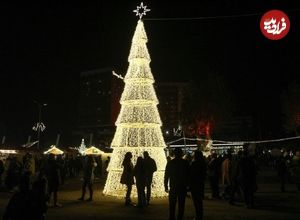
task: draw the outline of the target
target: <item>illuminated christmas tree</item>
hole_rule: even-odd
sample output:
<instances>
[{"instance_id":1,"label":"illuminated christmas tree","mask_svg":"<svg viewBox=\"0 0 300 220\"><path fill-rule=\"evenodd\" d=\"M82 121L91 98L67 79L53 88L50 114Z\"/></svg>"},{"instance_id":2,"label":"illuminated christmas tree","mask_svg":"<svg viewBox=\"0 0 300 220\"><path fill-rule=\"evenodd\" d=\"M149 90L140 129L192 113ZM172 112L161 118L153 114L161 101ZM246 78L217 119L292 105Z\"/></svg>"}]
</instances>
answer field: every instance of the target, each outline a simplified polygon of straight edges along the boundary
<instances>
[{"instance_id":1,"label":"illuminated christmas tree","mask_svg":"<svg viewBox=\"0 0 300 220\"><path fill-rule=\"evenodd\" d=\"M84 153L86 149L87 149L85 144L84 139L82 139L81 144L78 149L78 152L82 155L86 154Z\"/></svg>"},{"instance_id":2,"label":"illuminated christmas tree","mask_svg":"<svg viewBox=\"0 0 300 220\"><path fill-rule=\"evenodd\" d=\"M150 58L146 44L147 38L143 22L140 18L137 24L133 38L130 52L128 60L130 65L124 78L125 86L120 100L121 108L116 124L117 128L111 144L113 151L108 168L108 176L103 193L106 195L121 197L125 197L126 187L120 183L120 179L123 170L122 163L126 152L131 152L133 156L133 164L135 164L138 156L142 156L144 151L148 151L150 155L157 163L157 170L154 174L152 188L152 197L159 197L166 196L164 189L163 180L166 163L166 156L164 151L165 145L161 129L161 122L157 107L158 101L153 85L154 79L150 67ZM136 189L133 188L132 196L136 197Z\"/></svg>"}]
</instances>

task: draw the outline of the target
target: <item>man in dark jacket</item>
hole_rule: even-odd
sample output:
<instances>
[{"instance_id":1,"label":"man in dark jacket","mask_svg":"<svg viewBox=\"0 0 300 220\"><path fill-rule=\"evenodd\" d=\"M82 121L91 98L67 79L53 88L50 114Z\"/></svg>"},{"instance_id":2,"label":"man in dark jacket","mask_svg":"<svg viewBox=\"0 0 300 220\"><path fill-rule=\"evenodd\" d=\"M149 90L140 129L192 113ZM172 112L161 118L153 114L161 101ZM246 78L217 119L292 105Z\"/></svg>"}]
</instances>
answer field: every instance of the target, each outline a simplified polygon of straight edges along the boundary
<instances>
[{"instance_id":1,"label":"man in dark jacket","mask_svg":"<svg viewBox=\"0 0 300 220\"><path fill-rule=\"evenodd\" d=\"M146 203L148 206L150 201L151 195L151 186L153 178L153 174L157 169L156 163L154 159L150 157L148 152L146 151L143 153L144 157L145 174L146 178L146 191L147 189L146 196Z\"/></svg>"},{"instance_id":2,"label":"man in dark jacket","mask_svg":"<svg viewBox=\"0 0 300 220\"><path fill-rule=\"evenodd\" d=\"M193 156L193 160L190 166L189 178L189 182L192 198L196 213L196 220L202 220L203 218L203 205L204 191L204 187L207 169L206 167L206 163L204 159L203 154L201 151L197 150L198 151L195 151Z\"/></svg>"},{"instance_id":3,"label":"man in dark jacket","mask_svg":"<svg viewBox=\"0 0 300 220\"><path fill-rule=\"evenodd\" d=\"M247 209L248 208L253 208L254 206L254 193L256 190L256 180L257 168L255 162L253 158L249 156L247 150L243 150L243 156L239 161L237 169L238 173L237 175L237 179L242 189Z\"/></svg>"},{"instance_id":4,"label":"man in dark jacket","mask_svg":"<svg viewBox=\"0 0 300 220\"><path fill-rule=\"evenodd\" d=\"M93 156L91 155L87 155L89 156L86 156L83 167L83 177L82 192L82 196L78 199L82 201L83 201L85 196L86 191L86 187L88 187L90 196L89 197L87 200L88 201L92 201L93 199L93 190L94 174L94 170L97 165L97 164L95 161Z\"/></svg>"},{"instance_id":5,"label":"man in dark jacket","mask_svg":"<svg viewBox=\"0 0 300 220\"><path fill-rule=\"evenodd\" d=\"M174 152L175 158L171 160L167 163L165 172L164 181L165 191L169 193L169 220L175 220L175 214L176 204L178 200L178 211L177 220L182 220L184 212L185 202L186 193L188 185L188 177L189 165L187 161L182 158L182 152L181 148L176 148ZM168 189L170 185L170 190Z\"/></svg>"},{"instance_id":6,"label":"man in dark jacket","mask_svg":"<svg viewBox=\"0 0 300 220\"><path fill-rule=\"evenodd\" d=\"M58 189L60 184L60 167L56 160L54 155L50 153L46 167L46 174L48 185L48 198L50 203L51 196L53 193L53 203L54 207L61 207L57 200Z\"/></svg>"}]
</instances>

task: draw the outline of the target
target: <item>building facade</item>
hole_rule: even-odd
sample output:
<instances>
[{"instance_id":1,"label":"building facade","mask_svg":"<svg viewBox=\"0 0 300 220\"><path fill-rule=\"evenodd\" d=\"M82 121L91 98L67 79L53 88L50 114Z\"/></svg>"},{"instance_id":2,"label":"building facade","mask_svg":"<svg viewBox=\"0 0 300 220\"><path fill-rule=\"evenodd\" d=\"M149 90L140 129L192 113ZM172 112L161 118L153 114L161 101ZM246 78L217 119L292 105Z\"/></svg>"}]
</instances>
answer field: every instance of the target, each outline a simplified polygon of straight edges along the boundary
<instances>
[{"instance_id":1,"label":"building facade","mask_svg":"<svg viewBox=\"0 0 300 220\"><path fill-rule=\"evenodd\" d=\"M90 139L91 144L98 144L98 142L104 140L114 133L115 125L115 121L120 109L119 99L123 88L123 81L112 75L112 68L101 68L103 69L98 69L82 72L80 76L80 90L78 104L78 133L83 137Z\"/></svg>"},{"instance_id":2,"label":"building facade","mask_svg":"<svg viewBox=\"0 0 300 220\"><path fill-rule=\"evenodd\" d=\"M180 123L180 119L181 115L184 96L184 92L185 88L187 85L187 83L171 82L167 83L157 83L155 88L157 93L157 96L159 100L159 104L158 107L162 122L163 122L163 126L162 127L165 135L169 135L167 134L174 131L172 130L178 128L178 127Z\"/></svg>"}]
</instances>

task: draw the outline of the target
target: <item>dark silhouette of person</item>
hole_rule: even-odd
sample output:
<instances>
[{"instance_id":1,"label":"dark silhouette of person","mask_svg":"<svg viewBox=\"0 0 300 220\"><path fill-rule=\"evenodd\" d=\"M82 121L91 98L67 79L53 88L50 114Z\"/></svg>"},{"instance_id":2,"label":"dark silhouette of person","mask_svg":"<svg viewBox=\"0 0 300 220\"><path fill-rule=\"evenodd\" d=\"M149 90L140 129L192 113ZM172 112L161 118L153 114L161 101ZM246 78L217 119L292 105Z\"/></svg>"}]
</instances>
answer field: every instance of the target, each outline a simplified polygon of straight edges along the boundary
<instances>
[{"instance_id":1,"label":"dark silhouette of person","mask_svg":"<svg viewBox=\"0 0 300 220\"><path fill-rule=\"evenodd\" d=\"M202 152L198 150L196 150L193 154L193 159L190 166L189 177L189 185L192 197L193 203L195 208L196 216L195 220L202 220L203 218L203 208L204 188L207 169L207 165Z\"/></svg>"},{"instance_id":2,"label":"dark silhouette of person","mask_svg":"<svg viewBox=\"0 0 300 220\"><path fill-rule=\"evenodd\" d=\"M105 163L104 174L107 175L108 173L108 171L107 171L110 160L110 159L109 155L105 161Z\"/></svg>"},{"instance_id":3,"label":"dark silhouette of person","mask_svg":"<svg viewBox=\"0 0 300 220\"><path fill-rule=\"evenodd\" d=\"M224 159L221 164L221 173L223 189L222 197L227 200L230 198L232 187L231 177L232 161L232 155L230 151L226 151L228 152L224 155Z\"/></svg>"},{"instance_id":4,"label":"dark silhouette of person","mask_svg":"<svg viewBox=\"0 0 300 220\"><path fill-rule=\"evenodd\" d=\"M54 155L53 154L49 154L48 161L45 168L46 175L48 183L48 196L49 202L50 202L52 194L53 194L53 203L54 207L58 207L62 206L57 202L57 196L58 190L60 183L60 167L56 160Z\"/></svg>"},{"instance_id":5,"label":"dark silhouette of person","mask_svg":"<svg viewBox=\"0 0 300 220\"><path fill-rule=\"evenodd\" d=\"M122 161L123 171L121 177L120 183L126 185L127 189L125 197L125 206L132 205L132 202L130 197L132 189L132 184L133 186L134 182L133 165L131 160L132 158L132 154L131 152L127 152L125 155L123 162Z\"/></svg>"},{"instance_id":6,"label":"dark silhouette of person","mask_svg":"<svg viewBox=\"0 0 300 220\"><path fill-rule=\"evenodd\" d=\"M99 177L102 177L102 173L103 165L102 167L103 160L102 162L102 157L101 154L98 158L97 165L98 163L97 169Z\"/></svg>"},{"instance_id":7,"label":"dark silhouette of person","mask_svg":"<svg viewBox=\"0 0 300 220\"><path fill-rule=\"evenodd\" d=\"M282 156L280 156L276 162L276 166L278 174L280 181L280 186L281 192L285 192L285 183L287 179L288 175L288 169L286 159Z\"/></svg>"},{"instance_id":8,"label":"dark silhouette of person","mask_svg":"<svg viewBox=\"0 0 300 220\"><path fill-rule=\"evenodd\" d=\"M154 159L150 157L149 153L146 151L143 153L144 157L145 170L146 182L146 205L149 205L150 200L151 196L151 187L153 178L153 174L156 170L157 172L157 167L156 163Z\"/></svg>"},{"instance_id":9,"label":"dark silhouette of person","mask_svg":"<svg viewBox=\"0 0 300 220\"><path fill-rule=\"evenodd\" d=\"M166 166L164 178L164 183L165 191L169 193L169 220L176 220L175 216L176 204L178 200L178 209L177 220L182 220L183 218L185 205L185 201L188 184L188 177L189 165L187 161L182 158L182 152L181 148L176 148L174 151L175 158L169 161Z\"/></svg>"},{"instance_id":10,"label":"dark silhouette of person","mask_svg":"<svg viewBox=\"0 0 300 220\"><path fill-rule=\"evenodd\" d=\"M220 168L220 163L216 153L213 153L209 162L208 163L208 171L209 181L212 192L212 198L216 199L220 199L221 198L219 194L219 186Z\"/></svg>"},{"instance_id":11,"label":"dark silhouette of person","mask_svg":"<svg viewBox=\"0 0 300 220\"><path fill-rule=\"evenodd\" d=\"M2 186L2 176L5 170L4 163L0 158L0 189Z\"/></svg>"},{"instance_id":12,"label":"dark silhouette of person","mask_svg":"<svg viewBox=\"0 0 300 220\"><path fill-rule=\"evenodd\" d=\"M143 158L139 156L137 159L137 161L133 171L135 176L137 192L138 196L138 202L137 206L140 208L143 208L146 204L146 197L145 193L146 181L146 173L144 160Z\"/></svg>"},{"instance_id":13,"label":"dark silhouette of person","mask_svg":"<svg viewBox=\"0 0 300 220\"><path fill-rule=\"evenodd\" d=\"M56 159L57 162L59 166L60 181L61 185L64 185L67 172L67 166L66 162L65 157L61 156L63 155L58 155Z\"/></svg>"},{"instance_id":14,"label":"dark silhouette of person","mask_svg":"<svg viewBox=\"0 0 300 220\"><path fill-rule=\"evenodd\" d=\"M234 205L235 201L235 194L240 192L241 187L239 182L238 179L238 166L240 162L239 161L241 158L243 154L243 152L242 151L238 151L237 155L235 155L232 159L231 164L230 175L231 189L229 201L229 204Z\"/></svg>"},{"instance_id":15,"label":"dark silhouette of person","mask_svg":"<svg viewBox=\"0 0 300 220\"><path fill-rule=\"evenodd\" d=\"M42 220L46 218L45 217L48 207L47 206L48 197L47 199L47 180L45 176L42 172L39 172L39 173L36 180L33 182L32 187L33 201L34 215L34 219Z\"/></svg>"},{"instance_id":16,"label":"dark silhouette of person","mask_svg":"<svg viewBox=\"0 0 300 220\"><path fill-rule=\"evenodd\" d=\"M22 167L20 162L17 159L17 157L7 158L8 166L6 174L5 183L5 184L8 190L8 191L12 192L13 190L19 183L22 171Z\"/></svg>"},{"instance_id":17,"label":"dark silhouette of person","mask_svg":"<svg viewBox=\"0 0 300 220\"><path fill-rule=\"evenodd\" d=\"M254 208L254 193L256 190L256 180L257 168L254 159L248 155L248 153L247 149L243 151L243 155L241 159L239 161L237 169L238 174L237 175L237 179L242 189L247 209L248 208Z\"/></svg>"},{"instance_id":18,"label":"dark silhouette of person","mask_svg":"<svg viewBox=\"0 0 300 220\"><path fill-rule=\"evenodd\" d=\"M34 216L35 209L34 211L32 203L33 204L32 200L33 200L32 192L30 189L30 177L28 173L25 173L25 174L21 176L19 184L19 191L14 194L9 201L4 213L3 218L3 220L16 220L35 219Z\"/></svg>"},{"instance_id":19,"label":"dark silhouette of person","mask_svg":"<svg viewBox=\"0 0 300 220\"><path fill-rule=\"evenodd\" d=\"M82 194L79 200L83 201L85 196L86 191L86 187L88 187L89 191L89 199L88 197L87 201L92 201L93 199L93 190L94 174L94 170L97 165L93 156L91 155L87 155L85 158L85 160L83 166L83 179L82 190Z\"/></svg>"}]
</instances>

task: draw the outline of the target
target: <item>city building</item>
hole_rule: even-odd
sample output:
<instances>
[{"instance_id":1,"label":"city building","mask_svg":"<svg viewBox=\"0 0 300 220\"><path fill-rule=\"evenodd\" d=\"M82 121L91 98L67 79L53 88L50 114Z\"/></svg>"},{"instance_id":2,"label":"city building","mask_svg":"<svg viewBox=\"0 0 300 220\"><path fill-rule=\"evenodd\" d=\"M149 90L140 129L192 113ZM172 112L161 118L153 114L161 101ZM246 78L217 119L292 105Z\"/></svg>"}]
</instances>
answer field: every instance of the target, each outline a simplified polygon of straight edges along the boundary
<instances>
[{"instance_id":1,"label":"city building","mask_svg":"<svg viewBox=\"0 0 300 220\"><path fill-rule=\"evenodd\" d=\"M112 68L101 68L82 72L80 76L80 90L78 104L78 119L76 135L80 136L80 138L85 138L87 145L92 144L100 144L106 141L106 145L109 144L115 130L115 122L118 116L120 109L120 105L119 101L124 87L124 82L120 79L112 74ZM158 108L163 125L162 128L165 136L173 135L173 130L178 128L184 95L184 89L187 84L185 83L173 82L163 83L157 82L154 84L159 103Z\"/></svg>"},{"instance_id":2,"label":"city building","mask_svg":"<svg viewBox=\"0 0 300 220\"><path fill-rule=\"evenodd\" d=\"M78 125L77 134L86 139L88 144L95 144L97 145L109 138L114 133L115 125L114 125L121 107L119 103L120 96L123 90L123 81L112 75L112 68L101 68L103 69L98 69L82 72L80 76L80 90L78 104Z\"/></svg>"},{"instance_id":3,"label":"city building","mask_svg":"<svg viewBox=\"0 0 300 220\"><path fill-rule=\"evenodd\" d=\"M155 88L159 102L158 108L163 125L163 130L165 135L169 135L169 133L173 132L173 129L177 129L179 125L180 121L180 115L181 115L184 96L184 90L187 85L187 83L175 82L169 82L167 83L159 82L155 84Z\"/></svg>"}]
</instances>

